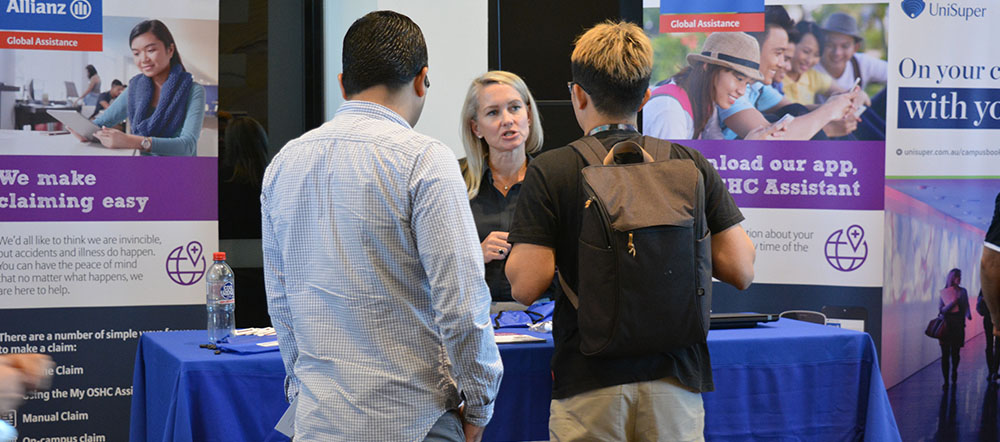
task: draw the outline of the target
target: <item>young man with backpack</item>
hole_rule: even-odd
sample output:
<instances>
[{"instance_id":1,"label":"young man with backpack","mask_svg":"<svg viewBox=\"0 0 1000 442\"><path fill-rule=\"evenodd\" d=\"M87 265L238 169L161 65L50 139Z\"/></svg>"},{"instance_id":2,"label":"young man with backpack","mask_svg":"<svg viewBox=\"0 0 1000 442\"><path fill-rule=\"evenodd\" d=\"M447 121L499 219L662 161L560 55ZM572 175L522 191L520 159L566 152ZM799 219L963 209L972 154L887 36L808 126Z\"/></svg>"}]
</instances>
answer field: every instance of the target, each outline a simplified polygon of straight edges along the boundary
<instances>
[{"instance_id":1,"label":"young man with backpack","mask_svg":"<svg viewBox=\"0 0 1000 442\"><path fill-rule=\"evenodd\" d=\"M586 136L568 146L542 154L529 165L508 241L514 244L506 269L515 300L529 305L543 294L558 267L563 289L554 313L553 398L550 411L551 440L703 440L704 410L700 393L714 390L706 338L712 276L745 290L753 280L754 248L740 224L743 217L718 174L698 151L639 134L635 115L649 97L648 86L652 68L652 47L642 30L632 23L608 23L595 26L578 39L571 57L573 80L569 85L575 115Z\"/></svg>"}]
</instances>

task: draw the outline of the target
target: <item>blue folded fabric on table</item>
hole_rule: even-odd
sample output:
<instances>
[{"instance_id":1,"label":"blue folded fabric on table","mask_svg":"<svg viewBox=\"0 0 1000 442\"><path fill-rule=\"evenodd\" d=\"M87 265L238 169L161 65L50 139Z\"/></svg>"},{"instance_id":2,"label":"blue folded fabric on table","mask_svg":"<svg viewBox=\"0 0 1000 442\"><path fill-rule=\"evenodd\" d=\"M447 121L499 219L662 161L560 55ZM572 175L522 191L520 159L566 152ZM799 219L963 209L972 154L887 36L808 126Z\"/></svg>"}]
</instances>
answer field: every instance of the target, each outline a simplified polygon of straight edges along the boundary
<instances>
[{"instance_id":1,"label":"blue folded fabric on table","mask_svg":"<svg viewBox=\"0 0 1000 442\"><path fill-rule=\"evenodd\" d=\"M261 353L280 350L277 344L277 336L259 336L247 335L245 336L236 336L230 337L226 343L221 343L217 344L217 349L226 352L241 354L250 354Z\"/></svg>"},{"instance_id":2,"label":"blue folded fabric on table","mask_svg":"<svg viewBox=\"0 0 1000 442\"><path fill-rule=\"evenodd\" d=\"M552 319L552 315L554 308L554 301L533 304L523 311L509 310L490 315L493 323L494 329L509 327L529 327L534 324Z\"/></svg>"}]
</instances>

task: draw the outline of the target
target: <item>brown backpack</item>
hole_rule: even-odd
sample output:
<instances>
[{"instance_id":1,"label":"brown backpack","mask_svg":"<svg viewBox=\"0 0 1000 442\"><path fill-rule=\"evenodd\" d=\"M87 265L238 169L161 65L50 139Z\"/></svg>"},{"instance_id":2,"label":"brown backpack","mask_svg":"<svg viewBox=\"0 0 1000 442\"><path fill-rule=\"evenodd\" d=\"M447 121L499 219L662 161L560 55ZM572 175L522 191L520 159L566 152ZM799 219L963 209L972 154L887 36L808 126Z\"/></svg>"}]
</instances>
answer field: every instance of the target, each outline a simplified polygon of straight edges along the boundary
<instances>
[{"instance_id":1,"label":"brown backpack","mask_svg":"<svg viewBox=\"0 0 1000 442\"><path fill-rule=\"evenodd\" d=\"M711 244L705 217L705 197L704 178L692 159L671 159L672 143L651 137L636 138L618 143L609 151L595 137L585 137L570 144L588 164L581 172L586 196L578 249L578 293L574 293L562 279L563 292L577 309L581 353L589 356L622 357L659 353L706 342L711 302Z\"/></svg>"}]
</instances>

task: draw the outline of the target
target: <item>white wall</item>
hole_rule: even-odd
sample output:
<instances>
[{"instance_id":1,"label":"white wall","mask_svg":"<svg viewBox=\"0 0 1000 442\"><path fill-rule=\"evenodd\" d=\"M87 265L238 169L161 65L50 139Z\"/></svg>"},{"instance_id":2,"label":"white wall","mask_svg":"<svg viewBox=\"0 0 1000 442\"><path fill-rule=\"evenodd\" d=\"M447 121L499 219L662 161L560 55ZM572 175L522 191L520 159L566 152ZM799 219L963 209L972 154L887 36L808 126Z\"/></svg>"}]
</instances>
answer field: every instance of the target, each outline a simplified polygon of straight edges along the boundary
<instances>
[{"instance_id":1,"label":"white wall","mask_svg":"<svg viewBox=\"0 0 1000 442\"><path fill-rule=\"evenodd\" d=\"M471 80L486 71L488 66L488 1L450 0L324 0L325 99L326 118L330 119L343 101L336 76L343 71L341 63L343 38L348 28L356 19L373 10L393 10L408 16L421 28L428 46L428 74L431 84L425 106L415 130L441 140L455 152L457 157L465 157L459 134L459 116L466 91Z\"/></svg>"}]
</instances>

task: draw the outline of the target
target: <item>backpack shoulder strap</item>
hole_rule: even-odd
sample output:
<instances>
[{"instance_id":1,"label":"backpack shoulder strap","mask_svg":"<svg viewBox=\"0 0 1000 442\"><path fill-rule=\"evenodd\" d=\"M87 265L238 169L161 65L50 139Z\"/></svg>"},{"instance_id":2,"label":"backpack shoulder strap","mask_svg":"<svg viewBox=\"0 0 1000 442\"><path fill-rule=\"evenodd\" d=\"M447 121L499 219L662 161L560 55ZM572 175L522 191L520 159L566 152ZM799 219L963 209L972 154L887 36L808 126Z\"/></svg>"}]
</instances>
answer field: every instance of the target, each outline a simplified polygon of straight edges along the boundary
<instances>
[{"instance_id":1,"label":"backpack shoulder strap","mask_svg":"<svg viewBox=\"0 0 1000 442\"><path fill-rule=\"evenodd\" d=\"M578 297L574 291L570 288L568 284L563 277L561 272L557 272L558 280L562 289L563 294L575 309L579 309L579 302Z\"/></svg>"},{"instance_id":2,"label":"backpack shoulder strap","mask_svg":"<svg viewBox=\"0 0 1000 442\"><path fill-rule=\"evenodd\" d=\"M862 78L860 66L856 56L852 55L850 60L855 78L861 79L861 85L864 85L864 79Z\"/></svg>"},{"instance_id":3,"label":"backpack shoulder strap","mask_svg":"<svg viewBox=\"0 0 1000 442\"><path fill-rule=\"evenodd\" d=\"M683 88L674 83L670 83L659 86L652 90L650 99L651 99L661 96L669 96L677 100L685 112L693 119L693 110L689 96Z\"/></svg>"},{"instance_id":4,"label":"backpack shoulder strap","mask_svg":"<svg viewBox=\"0 0 1000 442\"><path fill-rule=\"evenodd\" d=\"M603 159L608 154L608 149L593 136L586 136L569 144L584 158L586 165L599 165L603 163Z\"/></svg>"}]
</instances>

